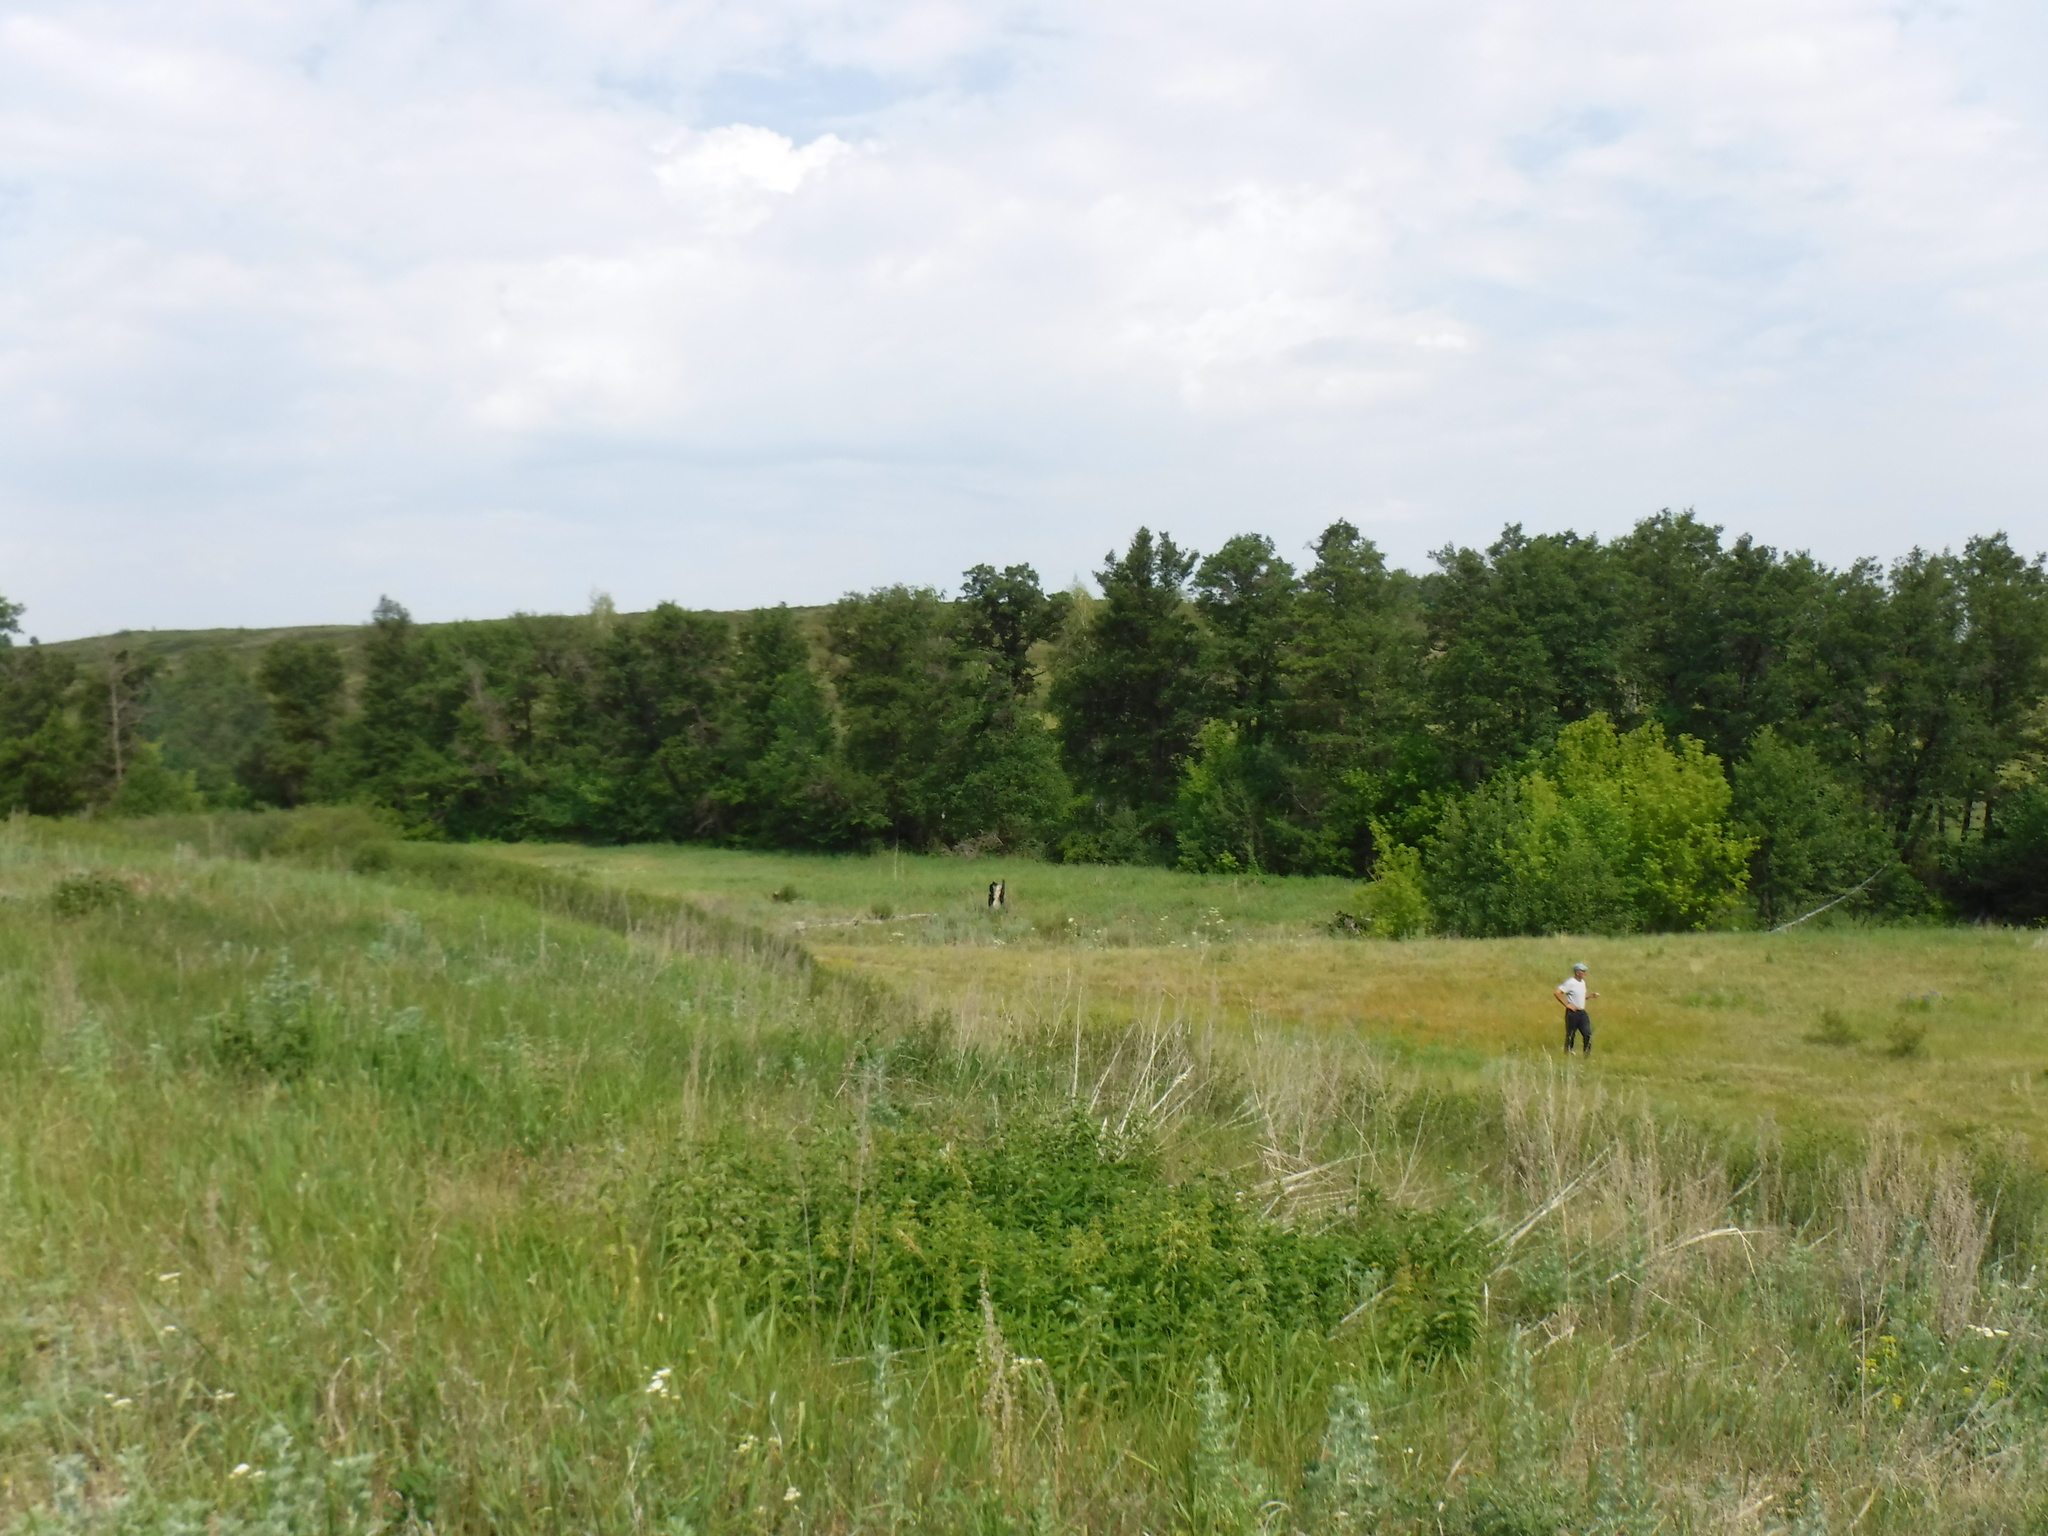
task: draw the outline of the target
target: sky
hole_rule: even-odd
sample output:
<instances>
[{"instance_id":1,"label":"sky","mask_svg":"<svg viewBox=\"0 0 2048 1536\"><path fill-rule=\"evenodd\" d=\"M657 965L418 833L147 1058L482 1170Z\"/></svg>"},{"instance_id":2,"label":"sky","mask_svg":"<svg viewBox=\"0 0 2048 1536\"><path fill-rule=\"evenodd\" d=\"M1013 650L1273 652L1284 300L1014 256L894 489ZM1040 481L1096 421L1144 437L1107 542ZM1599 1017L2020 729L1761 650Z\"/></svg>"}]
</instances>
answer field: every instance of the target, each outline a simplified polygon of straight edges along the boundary
<instances>
[{"instance_id":1,"label":"sky","mask_svg":"<svg viewBox=\"0 0 2048 1536\"><path fill-rule=\"evenodd\" d=\"M630 0L180 0L176 5L0 0L0 588L45 640L118 630L360 621L386 593L426 620L617 606L807 604L893 581L952 586L968 564L1029 562L1054 586L1087 576L1142 523L1199 550L1259 530L1295 559L1322 526L1345 517L1411 570L1447 543L1486 545L1506 523L1611 535L1665 506L1838 564L2002 530L2029 553L2048 546L2048 17L2038 0L1342 0L769 1L664 4Z\"/></svg>"}]
</instances>

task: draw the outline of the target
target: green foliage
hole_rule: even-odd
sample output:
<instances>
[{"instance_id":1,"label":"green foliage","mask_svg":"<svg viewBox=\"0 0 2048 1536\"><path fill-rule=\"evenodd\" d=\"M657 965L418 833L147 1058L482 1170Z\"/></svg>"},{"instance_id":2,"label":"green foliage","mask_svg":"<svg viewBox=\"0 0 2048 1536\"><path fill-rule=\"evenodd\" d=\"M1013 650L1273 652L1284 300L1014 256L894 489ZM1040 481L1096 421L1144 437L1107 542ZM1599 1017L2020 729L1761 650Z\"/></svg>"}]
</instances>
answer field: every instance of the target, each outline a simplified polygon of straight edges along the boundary
<instances>
[{"instance_id":1,"label":"green foliage","mask_svg":"<svg viewBox=\"0 0 2048 1536\"><path fill-rule=\"evenodd\" d=\"M88 806L101 791L104 775L102 752L104 715L91 708L90 686L72 658L33 646L0 648L0 809L52 816L71 814Z\"/></svg>"},{"instance_id":2,"label":"green foliage","mask_svg":"<svg viewBox=\"0 0 2048 1536\"><path fill-rule=\"evenodd\" d=\"M1848 1047L1860 1042L1861 1037L1841 1010L1831 1007L1822 1009L1819 1020L1815 1028L1806 1038L1812 1043L1834 1047Z\"/></svg>"},{"instance_id":3,"label":"green foliage","mask_svg":"<svg viewBox=\"0 0 2048 1536\"><path fill-rule=\"evenodd\" d=\"M909 1125L849 1126L778 1147L729 1133L690 1151L667 1179L657 1202L665 1272L683 1294L720 1293L837 1331L959 1342L979 1336L985 1291L1004 1333L1018 1349L1044 1360L1055 1381L1109 1391L1179 1377L1210 1356L1231 1363L1299 1336L1320 1338L1363 1309L1363 1327L1390 1356L1428 1360L1469 1347L1477 1324L1477 1252L1459 1220L1369 1204L1356 1219L1316 1233L1275 1225L1214 1175L1170 1180L1146 1137L1117 1137L1078 1114L1014 1120L994 1134L946 1136Z\"/></svg>"},{"instance_id":4,"label":"green foliage","mask_svg":"<svg viewBox=\"0 0 2048 1536\"><path fill-rule=\"evenodd\" d=\"M264 708L260 711L236 697L232 670L220 662L201 662L195 688L213 682L227 708L238 708L262 725L237 772L241 783L256 798L285 809L306 802L336 784L330 757L339 742L346 675L341 655L332 645L283 639L265 649L256 672Z\"/></svg>"},{"instance_id":5,"label":"green foliage","mask_svg":"<svg viewBox=\"0 0 2048 1536\"><path fill-rule=\"evenodd\" d=\"M149 639L68 651L0 644L0 809L55 815L261 805L374 802L418 839L686 840L749 848L1048 850L1067 860L1138 862L1224 873L1370 875L1385 839L1431 849L1441 919L1459 932L1690 926L1727 917L1718 875L1646 850L1637 790L1620 822L1566 775L1569 732L1600 715L1628 734L1649 725L1736 771L1735 831L1752 842L1748 892L1765 923L1785 921L1883 871L1844 913L2041 920L2038 796L2048 692L2048 565L1991 535L1944 552L1833 570L1667 510L1612 541L1509 527L1486 549L1445 548L1422 578L1394 570L1352 524L1331 523L1299 571L1260 533L1238 534L1204 557L1144 528L1097 573L1103 595L1045 592L1031 566L972 566L955 597L899 585L848 596L826 613L695 614L668 603L628 616L599 599L588 614L423 626L387 597L355 644L280 640L250 669L219 645L160 656Z\"/></svg>"},{"instance_id":6,"label":"green foliage","mask_svg":"<svg viewBox=\"0 0 2048 1536\"><path fill-rule=\"evenodd\" d=\"M153 679L145 701L146 728L161 751L164 765L174 773L190 775L192 784L206 804L224 808L243 808L254 799L238 772L271 731L271 707L263 685L238 654L224 646L212 645L194 648Z\"/></svg>"},{"instance_id":7,"label":"green foliage","mask_svg":"<svg viewBox=\"0 0 2048 1536\"><path fill-rule=\"evenodd\" d=\"M217 1502L163 1495L153 1487L144 1458L129 1453L118 1458L123 1488L111 1498L95 1497L89 1488L90 1465L84 1456L68 1455L54 1460L51 1501L8 1529L22 1536L254 1536L367 1536L388 1528L375 1507L369 1456L307 1459L288 1430L275 1425L260 1437L253 1462L239 1464L229 1477L236 1493Z\"/></svg>"},{"instance_id":8,"label":"green foliage","mask_svg":"<svg viewBox=\"0 0 2048 1536\"><path fill-rule=\"evenodd\" d=\"M1615 549L1572 533L1530 536L1512 524L1485 553L1448 547L1435 556L1440 571L1432 580L1428 610L1432 659L1427 676L1433 710L1462 781L1471 784L1548 745L1562 724L1600 712L1624 720L1630 713L1625 687L1631 643L1630 587Z\"/></svg>"},{"instance_id":9,"label":"green foliage","mask_svg":"<svg viewBox=\"0 0 2048 1536\"><path fill-rule=\"evenodd\" d=\"M1354 905L1347 910L1362 931L1373 936L1399 940L1428 934L1433 924L1420 851L1404 844L1385 842L1371 879L1359 890Z\"/></svg>"},{"instance_id":10,"label":"green foliage","mask_svg":"<svg viewBox=\"0 0 2048 1536\"><path fill-rule=\"evenodd\" d=\"M1257 873L1269 867L1271 852L1264 807L1270 803L1277 766L1273 753L1247 738L1246 728L1221 720L1206 722L1197 735L1194 753L1181 779L1174 819L1179 867L1195 873Z\"/></svg>"},{"instance_id":11,"label":"green foliage","mask_svg":"<svg viewBox=\"0 0 2048 1536\"><path fill-rule=\"evenodd\" d=\"M1732 812L1736 827L1752 844L1749 887L1761 920L1767 927L1795 918L1866 881L1893 859L1892 845L1876 815L1831 770L1813 748L1790 741L1773 728L1763 730L1734 770Z\"/></svg>"},{"instance_id":12,"label":"green foliage","mask_svg":"<svg viewBox=\"0 0 2048 1536\"><path fill-rule=\"evenodd\" d=\"M1966 911L2011 922L2039 925L2048 922L2048 782L2021 781L1997 801L1997 818L1979 840L1959 845L1951 855L1957 898Z\"/></svg>"},{"instance_id":13,"label":"green foliage","mask_svg":"<svg viewBox=\"0 0 2048 1536\"><path fill-rule=\"evenodd\" d=\"M1076 785L1112 811L1129 811L1151 836L1163 836L1165 818L1174 802L1182 763L1191 749L1205 713L1201 635L1184 593L1196 556L1141 527L1122 556L1111 552L1098 576L1104 596L1087 617L1052 685L1051 704L1059 720L1064 757Z\"/></svg>"},{"instance_id":14,"label":"green foliage","mask_svg":"<svg viewBox=\"0 0 2048 1536\"><path fill-rule=\"evenodd\" d=\"M131 900L133 892L128 882L114 875L94 872L72 875L61 879L53 886L48 899L53 912L63 918L80 918L96 912L119 907Z\"/></svg>"},{"instance_id":15,"label":"green foliage","mask_svg":"<svg viewBox=\"0 0 2048 1536\"><path fill-rule=\"evenodd\" d=\"M1563 729L1554 745L1523 778L1498 777L1463 799L1451 803L1424 853L1430 903L1447 930L1467 935L1705 928L1730 920L1740 908L1749 846L1729 825L1730 790L1718 761L1690 738L1671 743L1655 724L1622 733L1599 714Z\"/></svg>"},{"instance_id":16,"label":"green foliage","mask_svg":"<svg viewBox=\"0 0 2048 1536\"><path fill-rule=\"evenodd\" d=\"M204 802L192 770L178 771L169 766L156 742L138 740L131 749L122 778L109 803L108 810L116 816L136 817L191 813L201 809Z\"/></svg>"},{"instance_id":17,"label":"green foliage","mask_svg":"<svg viewBox=\"0 0 2048 1536\"><path fill-rule=\"evenodd\" d=\"M211 1044L214 1061L231 1072L289 1080L303 1076L313 1063L320 1014L325 1004L313 982L296 974L287 950L260 984L250 989L232 1008L213 1021Z\"/></svg>"}]
</instances>

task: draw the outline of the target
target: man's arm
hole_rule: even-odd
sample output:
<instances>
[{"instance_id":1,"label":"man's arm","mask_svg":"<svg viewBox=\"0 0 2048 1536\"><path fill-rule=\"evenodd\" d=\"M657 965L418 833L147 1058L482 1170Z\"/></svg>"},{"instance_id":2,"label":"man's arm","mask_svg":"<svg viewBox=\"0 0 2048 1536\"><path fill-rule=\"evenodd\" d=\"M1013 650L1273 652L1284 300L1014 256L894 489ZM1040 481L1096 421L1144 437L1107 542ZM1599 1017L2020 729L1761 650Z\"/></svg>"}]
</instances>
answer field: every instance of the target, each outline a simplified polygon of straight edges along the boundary
<instances>
[{"instance_id":1,"label":"man's arm","mask_svg":"<svg viewBox=\"0 0 2048 1536\"><path fill-rule=\"evenodd\" d=\"M1572 1006L1566 994L1563 984L1560 984L1554 991L1555 998L1563 1006L1568 1009Z\"/></svg>"}]
</instances>

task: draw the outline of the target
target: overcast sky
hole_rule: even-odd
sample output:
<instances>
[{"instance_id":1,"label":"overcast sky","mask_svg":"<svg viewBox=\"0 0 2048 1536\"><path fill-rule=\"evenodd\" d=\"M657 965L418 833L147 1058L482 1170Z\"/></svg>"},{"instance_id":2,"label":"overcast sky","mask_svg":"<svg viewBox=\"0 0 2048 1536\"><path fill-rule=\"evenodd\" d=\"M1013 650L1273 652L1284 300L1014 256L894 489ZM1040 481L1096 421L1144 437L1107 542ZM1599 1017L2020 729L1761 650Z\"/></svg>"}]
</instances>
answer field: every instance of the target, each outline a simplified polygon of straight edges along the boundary
<instances>
[{"instance_id":1,"label":"overcast sky","mask_svg":"<svg viewBox=\"0 0 2048 1536\"><path fill-rule=\"evenodd\" d=\"M427 619L582 609L602 589L623 607L816 602L893 579L951 585L966 564L1028 561L1063 585L1146 522L1200 549L1252 528L1294 553L1327 521L1346 516L1412 569L1446 542L1488 543L1506 521L1611 534L1665 505L1839 562L2002 528L2030 552L2048 545L2048 15L2038 0L1277 0L643 3L639 0L179 0L175 5L0 2L0 587L46 640L113 629L356 621L387 591Z\"/></svg>"}]
</instances>

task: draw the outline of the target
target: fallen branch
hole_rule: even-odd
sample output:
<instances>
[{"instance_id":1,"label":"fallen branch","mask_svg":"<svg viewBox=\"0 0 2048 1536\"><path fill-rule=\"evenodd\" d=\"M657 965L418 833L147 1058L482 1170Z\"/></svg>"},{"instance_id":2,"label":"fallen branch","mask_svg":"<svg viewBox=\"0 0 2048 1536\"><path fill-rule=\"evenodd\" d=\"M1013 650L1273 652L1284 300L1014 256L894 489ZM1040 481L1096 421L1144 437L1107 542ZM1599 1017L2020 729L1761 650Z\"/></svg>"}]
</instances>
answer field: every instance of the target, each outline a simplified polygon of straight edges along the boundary
<instances>
[{"instance_id":1,"label":"fallen branch","mask_svg":"<svg viewBox=\"0 0 2048 1536\"><path fill-rule=\"evenodd\" d=\"M1868 887L1892 866L1890 861L1857 886L1819 907L1799 917L1770 930L1772 934L1781 933L1822 913L1858 894Z\"/></svg>"}]
</instances>

